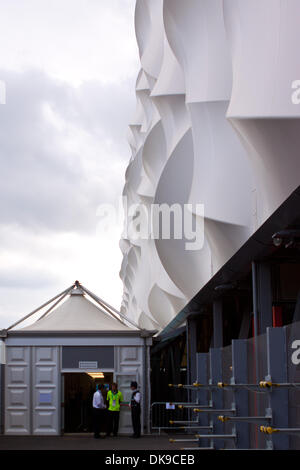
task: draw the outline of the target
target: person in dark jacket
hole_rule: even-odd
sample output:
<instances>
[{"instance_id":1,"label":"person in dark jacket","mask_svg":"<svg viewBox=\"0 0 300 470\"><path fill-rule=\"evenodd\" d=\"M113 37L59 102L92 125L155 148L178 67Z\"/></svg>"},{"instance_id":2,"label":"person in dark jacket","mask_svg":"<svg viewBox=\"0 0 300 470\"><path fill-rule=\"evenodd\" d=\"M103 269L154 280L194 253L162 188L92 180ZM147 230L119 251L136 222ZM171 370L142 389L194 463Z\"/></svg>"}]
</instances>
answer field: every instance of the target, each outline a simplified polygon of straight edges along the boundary
<instances>
[{"instance_id":1,"label":"person in dark jacket","mask_svg":"<svg viewBox=\"0 0 300 470\"><path fill-rule=\"evenodd\" d=\"M132 423L133 429L133 433L132 437L135 438L139 438L141 435L141 420L140 415L141 417L141 394L137 386L137 382L133 381L131 384L132 395L130 404L131 412Z\"/></svg>"}]
</instances>

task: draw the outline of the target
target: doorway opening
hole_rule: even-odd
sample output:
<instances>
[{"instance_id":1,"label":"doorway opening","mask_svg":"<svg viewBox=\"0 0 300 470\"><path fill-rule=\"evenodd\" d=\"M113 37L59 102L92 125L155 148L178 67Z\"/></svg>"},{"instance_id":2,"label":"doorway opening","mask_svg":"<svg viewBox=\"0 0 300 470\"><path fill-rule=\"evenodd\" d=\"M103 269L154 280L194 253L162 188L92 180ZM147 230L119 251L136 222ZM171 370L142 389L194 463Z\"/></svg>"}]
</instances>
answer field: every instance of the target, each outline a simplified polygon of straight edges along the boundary
<instances>
[{"instance_id":1,"label":"doorway opening","mask_svg":"<svg viewBox=\"0 0 300 470\"><path fill-rule=\"evenodd\" d=\"M63 373L63 392L62 396L63 400L62 407L62 429L64 433L76 433L93 432L93 414L92 405L93 395L96 390L96 385L104 384L104 385L107 390L110 388L113 381L113 372L103 372L103 377L92 378L87 371L83 373Z\"/></svg>"}]
</instances>

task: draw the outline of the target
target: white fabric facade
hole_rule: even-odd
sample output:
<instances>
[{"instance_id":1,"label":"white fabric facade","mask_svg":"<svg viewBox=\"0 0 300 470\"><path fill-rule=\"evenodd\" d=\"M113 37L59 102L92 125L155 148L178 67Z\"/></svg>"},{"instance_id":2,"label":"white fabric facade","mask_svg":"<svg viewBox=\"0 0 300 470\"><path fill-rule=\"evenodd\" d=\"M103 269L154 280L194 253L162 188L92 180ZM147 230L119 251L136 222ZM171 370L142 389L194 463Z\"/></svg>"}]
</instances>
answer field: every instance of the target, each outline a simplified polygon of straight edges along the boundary
<instances>
[{"instance_id":1,"label":"white fabric facade","mask_svg":"<svg viewBox=\"0 0 300 470\"><path fill-rule=\"evenodd\" d=\"M299 184L300 175L299 128L300 105L297 100L297 79L300 80L300 57L297 51L300 33L300 2L295 0L152 0L136 0L135 24L141 67L136 84L137 109L129 128L129 143L132 150L132 156L127 169L124 191L128 206L139 202L149 207L153 204L204 204L204 242L202 250L188 251L184 239L138 239L134 236L136 228L132 216L126 219L127 230L120 242L123 258L120 274L124 287L121 311L145 328L164 327L284 201ZM195 224L203 224L203 215L192 209Z\"/></svg>"}]
</instances>

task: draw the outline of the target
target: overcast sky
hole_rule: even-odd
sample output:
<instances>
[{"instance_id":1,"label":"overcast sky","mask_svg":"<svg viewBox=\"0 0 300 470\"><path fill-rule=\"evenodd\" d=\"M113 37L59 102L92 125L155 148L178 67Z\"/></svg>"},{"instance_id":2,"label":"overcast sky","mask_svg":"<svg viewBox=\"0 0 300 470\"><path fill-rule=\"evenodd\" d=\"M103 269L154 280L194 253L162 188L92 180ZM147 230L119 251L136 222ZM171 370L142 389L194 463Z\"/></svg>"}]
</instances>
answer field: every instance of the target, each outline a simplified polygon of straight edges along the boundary
<instances>
[{"instance_id":1,"label":"overcast sky","mask_svg":"<svg viewBox=\"0 0 300 470\"><path fill-rule=\"evenodd\" d=\"M134 30L134 0L0 0L0 79L6 84L6 103L0 106L0 328L6 327L79 279L85 286L116 307L120 308L122 289L119 273L122 258L118 243L123 227L117 224L108 231L99 230L99 221L96 214L98 206L105 202L117 205L124 184L124 173L130 157L129 146L126 139L127 127L135 107L135 82L138 71L138 55Z\"/></svg>"}]
</instances>

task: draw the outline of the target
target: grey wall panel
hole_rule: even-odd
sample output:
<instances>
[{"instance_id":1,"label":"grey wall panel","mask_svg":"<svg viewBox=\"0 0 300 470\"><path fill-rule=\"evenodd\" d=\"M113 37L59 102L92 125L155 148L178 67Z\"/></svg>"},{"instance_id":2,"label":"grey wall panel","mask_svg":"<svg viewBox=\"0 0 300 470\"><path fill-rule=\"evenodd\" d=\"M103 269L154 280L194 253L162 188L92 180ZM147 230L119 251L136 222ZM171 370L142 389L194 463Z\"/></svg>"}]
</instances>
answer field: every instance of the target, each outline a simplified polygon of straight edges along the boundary
<instances>
[{"instance_id":1,"label":"grey wall panel","mask_svg":"<svg viewBox=\"0 0 300 470\"><path fill-rule=\"evenodd\" d=\"M142 346L144 343L144 339L138 336L102 336L60 336L15 336L11 335L6 340L6 345L9 346L81 346L88 346L92 345L97 346L109 346L113 345L118 346ZM152 338L147 338L147 344L152 344Z\"/></svg>"},{"instance_id":2,"label":"grey wall panel","mask_svg":"<svg viewBox=\"0 0 300 470\"><path fill-rule=\"evenodd\" d=\"M5 395L5 434L22 435L30 434L30 347L7 347L7 361L5 369L5 382L6 386Z\"/></svg>"},{"instance_id":3,"label":"grey wall panel","mask_svg":"<svg viewBox=\"0 0 300 470\"><path fill-rule=\"evenodd\" d=\"M130 383L134 380L138 381L139 390L143 393L143 382L144 378L143 369L143 347L131 346L129 347L115 347L115 354L116 361L115 368L115 380L118 382L119 388L122 392L124 396L124 401L129 401L131 397ZM120 415L120 421L119 432L122 434L132 434L131 414L129 408L122 407ZM142 410L145 405L145 398L142 393L142 400L141 404ZM143 412L141 418L143 431Z\"/></svg>"},{"instance_id":4,"label":"grey wall panel","mask_svg":"<svg viewBox=\"0 0 300 470\"><path fill-rule=\"evenodd\" d=\"M79 362L95 362L98 364L94 368L101 368L105 369L114 368L114 346L64 346L62 349L62 369L76 369L80 368Z\"/></svg>"},{"instance_id":5,"label":"grey wall panel","mask_svg":"<svg viewBox=\"0 0 300 470\"><path fill-rule=\"evenodd\" d=\"M4 364L0 364L0 434L3 434L4 430L4 386L5 382L4 377L4 373L5 369Z\"/></svg>"},{"instance_id":6,"label":"grey wall panel","mask_svg":"<svg viewBox=\"0 0 300 470\"><path fill-rule=\"evenodd\" d=\"M59 374L58 357L59 359L58 347L35 347L33 350L33 361L32 365L33 369L33 385L31 389L32 397L32 412L33 434L38 435L55 435L59 434L59 421L58 417L59 411L59 393L58 388Z\"/></svg>"}]
</instances>

